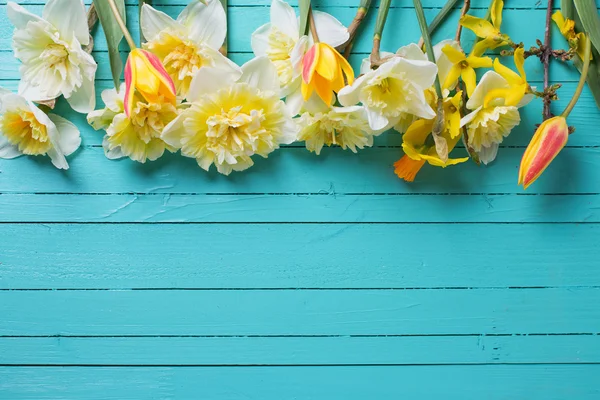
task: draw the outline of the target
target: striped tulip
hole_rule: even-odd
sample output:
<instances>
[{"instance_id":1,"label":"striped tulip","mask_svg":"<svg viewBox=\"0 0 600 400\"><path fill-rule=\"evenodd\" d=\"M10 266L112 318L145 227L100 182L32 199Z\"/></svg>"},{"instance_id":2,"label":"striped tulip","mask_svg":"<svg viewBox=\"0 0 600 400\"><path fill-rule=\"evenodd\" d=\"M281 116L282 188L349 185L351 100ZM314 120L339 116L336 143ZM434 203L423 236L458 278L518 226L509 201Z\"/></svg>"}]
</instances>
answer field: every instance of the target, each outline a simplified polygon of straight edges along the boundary
<instances>
[{"instance_id":1,"label":"striped tulip","mask_svg":"<svg viewBox=\"0 0 600 400\"><path fill-rule=\"evenodd\" d=\"M569 128L565 118L560 116L545 120L537 130L526 150L522 159L519 172L518 184L527 189L544 171L565 146L568 140L569 132Z\"/></svg>"},{"instance_id":2,"label":"striped tulip","mask_svg":"<svg viewBox=\"0 0 600 400\"><path fill-rule=\"evenodd\" d=\"M176 91L174 83L157 56L146 50L136 48L131 51L126 64L125 71L125 82L126 88L124 102L126 115L129 116L133 107L135 94L136 92L144 98L148 103L168 102L175 103L176 97Z\"/></svg>"},{"instance_id":3,"label":"striped tulip","mask_svg":"<svg viewBox=\"0 0 600 400\"><path fill-rule=\"evenodd\" d=\"M317 42L306 53L302 61L302 94L305 101L307 101L315 90L318 95L327 105L331 105L333 101L333 92L339 92L346 84L351 85L354 80L354 73L352 68L346 59L330 45L322 42Z\"/></svg>"}]
</instances>

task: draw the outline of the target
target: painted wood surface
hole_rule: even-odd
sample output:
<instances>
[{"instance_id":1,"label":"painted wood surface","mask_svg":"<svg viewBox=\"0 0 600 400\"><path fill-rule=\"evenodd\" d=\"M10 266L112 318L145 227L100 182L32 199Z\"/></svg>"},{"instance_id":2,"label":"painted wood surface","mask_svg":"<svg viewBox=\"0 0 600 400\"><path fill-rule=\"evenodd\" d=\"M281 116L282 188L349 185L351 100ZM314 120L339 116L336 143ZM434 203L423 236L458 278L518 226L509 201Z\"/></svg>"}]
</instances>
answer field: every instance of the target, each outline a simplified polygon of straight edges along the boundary
<instances>
[{"instance_id":1,"label":"painted wood surface","mask_svg":"<svg viewBox=\"0 0 600 400\"><path fill-rule=\"evenodd\" d=\"M71 159L69 172L56 171L46 159L24 158L0 163L0 399L264 399L600 399L600 211L600 115L587 88L570 121L578 127L567 148L533 188L524 193L516 184L518 163L542 110L538 101L524 110L522 125L503 143L497 162L486 168L468 164L445 170L425 168L412 186L396 179L390 165L401 156L399 135L391 132L376 139L374 147L356 154L327 148L320 157L308 153L300 142L283 148L246 172L226 177L200 170L193 161L173 154L148 165L106 160L100 147L102 135L94 131L61 100L57 109L82 129L83 147ZM250 32L268 20L268 0L229 0L231 58L239 64L251 58ZM544 2L506 0L505 30L528 45L543 34ZM389 19L398 32L385 34L381 47L390 51L419 37L411 0L394 0ZM6 0L0 0L0 85L14 89L18 79L18 64L10 49L11 26L6 19ZM315 0L316 6L349 24L356 10L356 0ZM551 81L565 83L555 110L565 106L579 76L570 69L554 63ZM96 32L99 89L111 86L104 37ZM375 18L371 13L351 59L355 67L370 50L369 39ZM187 0L154 0L157 7L175 16ZM540 87L543 70L532 59L526 65L530 80ZM137 37L137 0L127 0L130 25ZM428 18L436 14L444 0L423 0ZM453 36L454 20L441 28L436 38ZM488 0L472 0L474 13L484 14ZM24 0L34 10L40 12L44 0ZM562 46L562 39L555 34L554 43Z\"/></svg>"}]
</instances>

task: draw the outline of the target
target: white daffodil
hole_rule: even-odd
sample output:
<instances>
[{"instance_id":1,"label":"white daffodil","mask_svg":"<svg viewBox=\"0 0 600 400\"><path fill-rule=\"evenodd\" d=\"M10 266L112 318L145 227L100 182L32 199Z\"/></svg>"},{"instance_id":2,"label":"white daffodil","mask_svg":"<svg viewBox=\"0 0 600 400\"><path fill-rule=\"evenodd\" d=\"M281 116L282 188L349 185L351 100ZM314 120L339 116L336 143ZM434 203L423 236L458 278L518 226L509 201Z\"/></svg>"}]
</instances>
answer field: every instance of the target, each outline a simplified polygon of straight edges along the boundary
<instances>
[{"instance_id":1,"label":"white daffodil","mask_svg":"<svg viewBox=\"0 0 600 400\"><path fill-rule=\"evenodd\" d=\"M234 64L218 51L225 41L227 30L227 24L225 11L219 0L207 0L205 4L199 0L192 0L190 4L182 11L176 20L147 4L143 5L140 19L142 31L148 42L143 46L159 57L166 70L173 79L179 96L185 97L193 77L202 66L220 68L229 66Z\"/></svg>"},{"instance_id":2,"label":"white daffodil","mask_svg":"<svg viewBox=\"0 0 600 400\"><path fill-rule=\"evenodd\" d=\"M179 116L166 127L161 137L164 141L175 148L181 149L182 155L196 159L200 167L207 170L214 164L220 174L228 175L233 171L241 171L253 166L252 156L256 154L265 158L282 144L289 144L297 138L297 129L286 106L279 98L279 85L275 66L265 57L259 57L247 62L243 67L221 68L201 68L193 79L187 97L190 107L182 111Z\"/></svg>"},{"instance_id":3,"label":"white daffodil","mask_svg":"<svg viewBox=\"0 0 600 400\"><path fill-rule=\"evenodd\" d=\"M369 69L350 86L343 88L338 94L338 99L342 105L347 106L362 103L367 113L369 124L372 130L377 131L387 130L397 124L407 114L413 115L419 118L430 119L435 117L435 112L429 104L424 92L433 85L437 72L437 68L435 64L428 61L417 45L411 45L399 50L400 57L394 57L375 70ZM363 63L363 68L368 64Z\"/></svg>"},{"instance_id":4,"label":"white daffodil","mask_svg":"<svg viewBox=\"0 0 600 400\"><path fill-rule=\"evenodd\" d=\"M7 3L7 15L16 28L13 37L13 47L15 55L22 63L20 68L21 78L19 85L19 94L32 101L47 101L63 95L75 111L85 113L92 111L95 106L95 96L94 79L97 66L92 56L82 49L89 41L86 12L82 0L49 0L43 8L42 17L36 16L14 2Z\"/></svg>"},{"instance_id":5,"label":"white daffodil","mask_svg":"<svg viewBox=\"0 0 600 400\"><path fill-rule=\"evenodd\" d=\"M324 145L330 146L336 145L356 153L358 149L373 146L373 137L379 134L372 131L369 126L365 109L361 106L337 107L328 107L321 101L312 100L308 103L312 106L307 108L301 117L295 120L300 128L298 140L305 141L306 149L319 155Z\"/></svg>"},{"instance_id":6,"label":"white daffodil","mask_svg":"<svg viewBox=\"0 0 600 400\"><path fill-rule=\"evenodd\" d=\"M489 98L487 95L497 90L510 88L509 82L495 71L488 71L483 76L466 105L468 109L473 111L461 119L461 127L467 125L468 145L474 149L483 163L487 164L493 161L496 157L499 145L521 121L520 117L519 108L524 106L532 100L533 95L526 95L517 106L505 106L506 99L502 97Z\"/></svg>"},{"instance_id":7,"label":"white daffodil","mask_svg":"<svg viewBox=\"0 0 600 400\"><path fill-rule=\"evenodd\" d=\"M281 0L273 0L270 9L270 22L257 29L252 35L251 43L254 54L258 57L266 56L276 65L281 91L281 98L287 97L286 101L293 115L298 114L304 102L301 91L302 58L312 42L311 38L299 35L299 22L294 10L289 4ZM328 44L333 47L340 46L349 39L349 31L337 19L326 13L318 11L313 11L317 32L320 41Z\"/></svg>"},{"instance_id":8,"label":"white daffodil","mask_svg":"<svg viewBox=\"0 0 600 400\"><path fill-rule=\"evenodd\" d=\"M55 114L46 114L32 102L19 95L0 88L0 158L10 159L25 155L45 155L49 156L54 166L60 169L68 169L69 167L65 157L70 155L78 149L81 143L80 132L74 124Z\"/></svg>"},{"instance_id":9,"label":"white daffodil","mask_svg":"<svg viewBox=\"0 0 600 400\"><path fill-rule=\"evenodd\" d=\"M135 98L130 117L125 114L124 103L125 85L122 83L118 93L114 88L102 91L102 97L106 108L89 113L87 119L89 124L96 130L104 129L107 133L103 140L103 146L105 154L109 159L117 159L126 157L139 162L153 161L162 156L165 150L173 150L160 137L165 126L177 116L177 109L172 102L166 101L146 102L139 96Z\"/></svg>"}]
</instances>

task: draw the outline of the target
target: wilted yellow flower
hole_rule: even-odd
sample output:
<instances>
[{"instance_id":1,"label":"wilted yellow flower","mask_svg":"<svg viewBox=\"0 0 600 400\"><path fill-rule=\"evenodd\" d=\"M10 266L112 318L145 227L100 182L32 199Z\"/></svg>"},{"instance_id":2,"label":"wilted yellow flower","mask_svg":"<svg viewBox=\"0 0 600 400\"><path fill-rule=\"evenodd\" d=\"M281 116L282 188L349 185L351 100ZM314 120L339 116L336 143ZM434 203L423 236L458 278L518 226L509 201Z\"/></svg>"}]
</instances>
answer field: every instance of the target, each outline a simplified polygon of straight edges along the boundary
<instances>
[{"instance_id":1,"label":"wilted yellow flower","mask_svg":"<svg viewBox=\"0 0 600 400\"><path fill-rule=\"evenodd\" d=\"M334 48L328 44L323 42L317 42L306 53L302 61L302 94L305 101L307 101L315 90L318 95L327 105L331 105L333 100L333 94L338 92L347 85L351 85L354 81L354 73L352 68L346 59Z\"/></svg>"},{"instance_id":2,"label":"wilted yellow flower","mask_svg":"<svg viewBox=\"0 0 600 400\"><path fill-rule=\"evenodd\" d=\"M504 7L504 0L494 0L491 6L491 22L487 20L469 15L464 15L460 20L460 24L464 27L472 31L480 38L484 39L485 47L493 49L507 44L511 41L509 37L501 32L503 5Z\"/></svg>"},{"instance_id":3,"label":"wilted yellow flower","mask_svg":"<svg viewBox=\"0 0 600 400\"><path fill-rule=\"evenodd\" d=\"M523 186L525 190L540 176L564 147L568 140L569 132L569 128L565 118L560 116L545 120L539 127L534 135L523 156L520 166L518 184Z\"/></svg>"},{"instance_id":4,"label":"wilted yellow flower","mask_svg":"<svg viewBox=\"0 0 600 400\"><path fill-rule=\"evenodd\" d=\"M569 43L570 47L575 48L579 57L583 60L585 56L585 51L584 44L586 39L586 35L582 32L578 33L575 32L575 21L564 17L561 11L557 11L553 14L552 19L558 27L562 35L566 38Z\"/></svg>"},{"instance_id":5,"label":"wilted yellow flower","mask_svg":"<svg viewBox=\"0 0 600 400\"><path fill-rule=\"evenodd\" d=\"M443 89L452 89L457 83L460 76L465 83L468 96L471 96L476 86L476 77L475 68L487 68L492 67L493 63L491 57L481 57L485 51L485 47L481 44L484 42L479 42L474 48L470 55L466 56L464 52L458 50L449 44L442 48L442 51L453 65L443 83Z\"/></svg>"}]
</instances>

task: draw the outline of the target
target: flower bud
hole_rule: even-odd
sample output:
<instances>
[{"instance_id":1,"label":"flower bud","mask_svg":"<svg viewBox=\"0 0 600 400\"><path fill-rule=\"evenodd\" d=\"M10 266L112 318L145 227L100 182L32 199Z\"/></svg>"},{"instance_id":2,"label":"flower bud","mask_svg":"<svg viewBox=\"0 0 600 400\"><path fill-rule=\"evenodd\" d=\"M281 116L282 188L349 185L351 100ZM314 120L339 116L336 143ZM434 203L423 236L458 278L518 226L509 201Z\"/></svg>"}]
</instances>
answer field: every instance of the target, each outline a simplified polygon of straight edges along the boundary
<instances>
[{"instance_id":1,"label":"flower bud","mask_svg":"<svg viewBox=\"0 0 600 400\"><path fill-rule=\"evenodd\" d=\"M127 116L130 116L134 101L134 96L137 91L148 103L158 103L166 101L174 103L176 99L176 89L173 81L156 55L142 49L136 48L131 51L126 64L125 71L125 82L126 86L124 106Z\"/></svg>"},{"instance_id":2,"label":"flower bud","mask_svg":"<svg viewBox=\"0 0 600 400\"><path fill-rule=\"evenodd\" d=\"M525 152L522 159L519 172L518 184L523 185L525 189L531 185L544 171L565 146L568 140L569 132L569 128L565 118L561 116L558 116L545 121L539 126Z\"/></svg>"}]
</instances>

